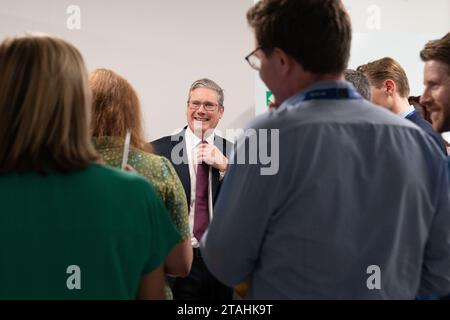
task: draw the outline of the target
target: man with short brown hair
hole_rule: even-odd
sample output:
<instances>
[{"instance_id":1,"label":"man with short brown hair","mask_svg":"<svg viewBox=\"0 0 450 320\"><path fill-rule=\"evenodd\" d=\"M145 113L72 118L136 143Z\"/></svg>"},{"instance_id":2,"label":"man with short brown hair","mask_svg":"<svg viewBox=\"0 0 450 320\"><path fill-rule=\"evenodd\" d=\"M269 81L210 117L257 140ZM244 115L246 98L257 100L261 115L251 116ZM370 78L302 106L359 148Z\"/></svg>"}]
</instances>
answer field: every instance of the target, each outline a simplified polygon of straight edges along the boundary
<instances>
[{"instance_id":1,"label":"man with short brown hair","mask_svg":"<svg viewBox=\"0 0 450 320\"><path fill-rule=\"evenodd\" d=\"M447 33L443 38L434 41L430 41L420 53L421 59L425 62L424 73L424 83L425 87L423 95L421 97L421 104L425 105L431 114L433 126L436 131L442 133L450 130L450 33ZM450 167L450 157L449 159L449 169Z\"/></svg>"},{"instance_id":2,"label":"man with short brown hair","mask_svg":"<svg viewBox=\"0 0 450 320\"><path fill-rule=\"evenodd\" d=\"M432 125L423 118L409 102L410 89L408 79L405 71L397 61L389 57L386 57L381 59L373 61L364 65L359 66L357 70L363 73L369 80L371 86L372 100L374 104L379 105L393 112L403 118L410 120L424 130L433 140L441 151L447 156L446 146L441 136L433 130Z\"/></svg>"},{"instance_id":3,"label":"man with short brown hair","mask_svg":"<svg viewBox=\"0 0 450 320\"><path fill-rule=\"evenodd\" d=\"M417 295L446 295L450 290L450 193L446 177L447 165L442 154L436 153L426 134L415 125L363 99L343 77L349 59L352 31L349 17L341 0L262 0L250 9L247 18L256 35L256 49L246 58L274 94L279 107L255 119L248 127L257 132L278 131L270 143L279 154L279 171L274 175L263 175L265 163L241 164L235 161L252 141L247 135L239 138L233 160L222 185L215 207L215 216L201 242L202 255L207 266L218 279L231 287L245 280L250 284L246 299L412 299Z\"/></svg>"},{"instance_id":4,"label":"man with short brown hair","mask_svg":"<svg viewBox=\"0 0 450 320\"><path fill-rule=\"evenodd\" d=\"M450 131L450 33L449 33L441 39L429 42L421 52L421 59L425 62L424 79L425 90L421 98L421 103L427 107L430 111L434 129L439 132L443 132Z\"/></svg>"}]
</instances>

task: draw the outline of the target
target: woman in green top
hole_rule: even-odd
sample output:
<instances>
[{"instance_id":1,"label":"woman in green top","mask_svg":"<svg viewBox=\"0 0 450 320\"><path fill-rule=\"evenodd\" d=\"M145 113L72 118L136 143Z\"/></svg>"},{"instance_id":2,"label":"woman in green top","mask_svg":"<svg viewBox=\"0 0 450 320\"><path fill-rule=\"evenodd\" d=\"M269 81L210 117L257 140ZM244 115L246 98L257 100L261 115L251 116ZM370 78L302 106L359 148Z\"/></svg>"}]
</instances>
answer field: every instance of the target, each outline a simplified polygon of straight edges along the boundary
<instances>
[{"instance_id":1,"label":"woman in green top","mask_svg":"<svg viewBox=\"0 0 450 320\"><path fill-rule=\"evenodd\" d=\"M93 97L92 114L92 128L94 139L94 144L106 163L115 167L120 167L122 163L125 136L127 129L131 130L131 145L127 163L144 176L154 185L170 214L174 223L181 235L181 241L172 251L167 258L165 266L167 274L175 276L185 276L189 274L192 262L192 250L188 216L188 208L184 190L175 170L169 160L151 153L151 147L143 138L140 103L137 94L130 84L122 77L110 70L98 69L93 72L90 77L90 85ZM167 298L172 298L170 288L166 286Z\"/></svg>"},{"instance_id":2,"label":"woman in green top","mask_svg":"<svg viewBox=\"0 0 450 320\"><path fill-rule=\"evenodd\" d=\"M82 57L76 48L62 40L46 36L29 36L4 40L0 46L0 299L107 299L164 298L164 274L163 263L168 253L181 238L152 185L139 176L97 164L98 156L91 142L89 133L90 99L87 73Z\"/></svg>"}]
</instances>

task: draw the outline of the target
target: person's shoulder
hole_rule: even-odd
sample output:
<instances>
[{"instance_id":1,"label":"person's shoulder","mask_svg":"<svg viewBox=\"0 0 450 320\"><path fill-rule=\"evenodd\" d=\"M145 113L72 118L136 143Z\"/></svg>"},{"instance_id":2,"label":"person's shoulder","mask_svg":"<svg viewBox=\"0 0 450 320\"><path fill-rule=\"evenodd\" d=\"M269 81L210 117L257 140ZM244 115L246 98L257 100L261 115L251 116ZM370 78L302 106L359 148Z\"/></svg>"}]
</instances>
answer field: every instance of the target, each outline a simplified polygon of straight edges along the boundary
<instances>
[{"instance_id":1,"label":"person's shoulder","mask_svg":"<svg viewBox=\"0 0 450 320\"><path fill-rule=\"evenodd\" d=\"M262 129L279 128L279 124L282 122L285 114L284 110L272 109L262 114L257 116L247 124L245 129L247 130L252 129Z\"/></svg>"},{"instance_id":2,"label":"person's shoulder","mask_svg":"<svg viewBox=\"0 0 450 320\"><path fill-rule=\"evenodd\" d=\"M164 156L152 153L144 152L142 151L140 154L141 164L142 162L145 166L157 171L158 170L164 169L172 166L170 161Z\"/></svg>"},{"instance_id":3,"label":"person's shoulder","mask_svg":"<svg viewBox=\"0 0 450 320\"><path fill-rule=\"evenodd\" d=\"M182 131L176 134L162 137L151 142L149 143L151 144L153 148L155 153L159 155L168 156L168 155L174 146L179 143L184 139L184 136L185 130L182 130Z\"/></svg>"},{"instance_id":4,"label":"person's shoulder","mask_svg":"<svg viewBox=\"0 0 450 320\"><path fill-rule=\"evenodd\" d=\"M86 174L91 177L92 184L96 184L105 186L106 185L111 188L125 188L134 190L141 189L145 190L149 188L150 184L143 176L136 174L124 171L117 168L99 164L93 164L86 170Z\"/></svg>"},{"instance_id":5,"label":"person's shoulder","mask_svg":"<svg viewBox=\"0 0 450 320\"><path fill-rule=\"evenodd\" d=\"M172 136L164 136L162 137L152 141L151 142L152 145L159 145L166 144L170 142L172 138Z\"/></svg>"},{"instance_id":6,"label":"person's shoulder","mask_svg":"<svg viewBox=\"0 0 450 320\"><path fill-rule=\"evenodd\" d=\"M164 136L150 142L153 146L157 145L161 145L170 144L174 141L177 141L183 138L185 133L185 129L184 129L176 134Z\"/></svg>"},{"instance_id":7,"label":"person's shoulder","mask_svg":"<svg viewBox=\"0 0 450 320\"><path fill-rule=\"evenodd\" d=\"M441 136L433 129L432 124L427 121L419 114L415 115L417 116L410 118L406 118L409 120L414 123L423 130L432 136L434 139L439 141L442 140ZM442 142L442 148L444 145L443 140Z\"/></svg>"},{"instance_id":8,"label":"person's shoulder","mask_svg":"<svg viewBox=\"0 0 450 320\"><path fill-rule=\"evenodd\" d=\"M414 123L428 134L436 141L438 145L444 152L445 154L446 149L444 141L441 135L434 130L432 124L425 120L421 115L416 112L414 117L408 118L410 121Z\"/></svg>"},{"instance_id":9,"label":"person's shoulder","mask_svg":"<svg viewBox=\"0 0 450 320\"><path fill-rule=\"evenodd\" d=\"M174 172L175 172L172 163L164 156L152 153L141 151L139 151L131 157L130 156L129 164L136 169L137 172L143 175L149 179L154 183L163 181Z\"/></svg>"},{"instance_id":10,"label":"person's shoulder","mask_svg":"<svg viewBox=\"0 0 450 320\"><path fill-rule=\"evenodd\" d=\"M432 124L427 121L417 112L413 112L412 114L407 116L407 117L405 118L414 123L423 129L429 131L429 129L432 129Z\"/></svg>"},{"instance_id":11,"label":"person's shoulder","mask_svg":"<svg viewBox=\"0 0 450 320\"><path fill-rule=\"evenodd\" d=\"M154 155L156 154L151 154L150 156L152 157L152 161L161 165L165 167L169 167L171 168L173 166L169 159L168 159L164 156Z\"/></svg>"}]
</instances>

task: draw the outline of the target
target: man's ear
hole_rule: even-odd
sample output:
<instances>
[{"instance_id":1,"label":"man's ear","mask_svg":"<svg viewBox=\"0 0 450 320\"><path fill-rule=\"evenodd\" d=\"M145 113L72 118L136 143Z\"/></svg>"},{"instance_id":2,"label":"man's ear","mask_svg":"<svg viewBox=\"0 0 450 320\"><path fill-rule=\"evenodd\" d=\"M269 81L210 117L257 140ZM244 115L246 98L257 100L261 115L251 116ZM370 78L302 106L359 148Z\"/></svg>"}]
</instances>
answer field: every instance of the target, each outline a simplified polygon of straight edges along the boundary
<instances>
[{"instance_id":1,"label":"man's ear","mask_svg":"<svg viewBox=\"0 0 450 320\"><path fill-rule=\"evenodd\" d=\"M286 75L287 74L291 71L293 62L293 58L281 49L279 48L275 48L272 53L276 59L277 65L280 69L282 75Z\"/></svg>"},{"instance_id":2,"label":"man's ear","mask_svg":"<svg viewBox=\"0 0 450 320\"><path fill-rule=\"evenodd\" d=\"M396 90L396 84L394 80L389 79L384 81L384 86L386 91L389 96L393 96L395 94Z\"/></svg>"}]
</instances>

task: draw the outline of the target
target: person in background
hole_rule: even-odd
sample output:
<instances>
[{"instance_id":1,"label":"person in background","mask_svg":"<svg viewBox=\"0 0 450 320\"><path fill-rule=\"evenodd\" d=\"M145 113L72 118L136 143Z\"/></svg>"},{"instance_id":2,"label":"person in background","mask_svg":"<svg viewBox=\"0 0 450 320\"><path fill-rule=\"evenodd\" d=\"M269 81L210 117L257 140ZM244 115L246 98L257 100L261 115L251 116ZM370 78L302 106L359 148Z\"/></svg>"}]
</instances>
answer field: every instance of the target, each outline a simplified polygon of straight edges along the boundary
<instances>
[{"instance_id":1,"label":"person in background","mask_svg":"<svg viewBox=\"0 0 450 320\"><path fill-rule=\"evenodd\" d=\"M420 103L421 96L410 96L408 100L410 104L410 105L414 106L414 107L418 113L420 113L423 118L431 124L432 124L432 122L429 111L428 110L425 106ZM445 139L444 136L442 136L444 144L445 144L448 156L449 154L450 156L450 142Z\"/></svg>"},{"instance_id":2,"label":"person in background","mask_svg":"<svg viewBox=\"0 0 450 320\"><path fill-rule=\"evenodd\" d=\"M92 122L91 127L94 139L94 145L106 163L114 167L121 168L124 144L127 129L131 130L130 150L127 163L140 174L146 177L158 192L181 236L180 242L172 250L168 256L165 265L165 272L172 276L186 276L190 272L192 261L191 237L188 220L188 209L183 187L172 165L166 158L151 154L152 148L145 141L143 133L140 101L135 91L126 79L110 70L104 69L98 69L91 73L89 82L92 92ZM170 287L166 284L166 297L172 299Z\"/></svg>"},{"instance_id":3,"label":"person in background","mask_svg":"<svg viewBox=\"0 0 450 320\"><path fill-rule=\"evenodd\" d=\"M199 242L210 221L213 217L213 207L223 178L228 169L228 155L232 150L233 144L217 134L215 130L224 113L224 94L222 88L216 83L209 79L201 79L194 82L190 88L186 108L187 121L188 125L180 132L172 136L162 137L152 143L156 153L166 157L172 162L182 183L189 206L189 218L190 230L193 236L191 241L194 255L192 269L189 276L176 278L172 288L174 293L174 298L181 300L231 300L233 290L219 282L209 271L205 265L199 249Z\"/></svg>"},{"instance_id":4,"label":"person in background","mask_svg":"<svg viewBox=\"0 0 450 320\"><path fill-rule=\"evenodd\" d=\"M361 96L365 99L369 101L371 101L371 88L369 80L367 78L364 74L359 71L350 69L346 69L344 72L344 76L345 80L351 83L356 89Z\"/></svg>"},{"instance_id":5,"label":"person in background","mask_svg":"<svg viewBox=\"0 0 450 320\"><path fill-rule=\"evenodd\" d=\"M358 67L358 71L363 72L367 77L371 83L372 95L372 101L373 103L386 108L396 114L414 123L426 132L427 132L441 152L447 155L446 147L443 138L435 131L430 123L424 119L420 113L416 111L415 107L411 105L408 100L410 89L408 79L404 70L398 62L391 58L386 57Z\"/></svg>"},{"instance_id":6,"label":"person in background","mask_svg":"<svg viewBox=\"0 0 450 320\"><path fill-rule=\"evenodd\" d=\"M413 299L418 295L425 297L443 296L450 293L450 192L447 180L447 163L425 132L412 123L370 103L361 97L343 77L350 54L352 31L350 19L340 0L260 0L248 11L247 19L255 34L255 50L248 56L248 60L280 104L279 108L258 117L247 126L258 136L244 136L239 139L230 167L224 179L215 207L215 215L201 242L202 255L209 270L225 284L234 285L246 280L250 285L246 299ZM264 162L237 164L237 156L246 155L247 146L266 130L278 132L269 142L278 146L271 151L279 153L279 171L267 174Z\"/></svg>"},{"instance_id":7,"label":"person in background","mask_svg":"<svg viewBox=\"0 0 450 320\"><path fill-rule=\"evenodd\" d=\"M89 130L90 108L90 95L87 71L81 55L75 47L61 39L48 36L29 36L5 39L0 45L0 259L0 299L164 299L164 275L163 262L180 237L154 188L142 177L98 164L99 157L91 143Z\"/></svg>"},{"instance_id":8,"label":"person in background","mask_svg":"<svg viewBox=\"0 0 450 320\"><path fill-rule=\"evenodd\" d=\"M430 115L426 107L419 103L421 98L420 96L410 96L408 99L409 104L414 107L417 112L427 121L431 124L432 123L431 120Z\"/></svg>"},{"instance_id":9,"label":"person in background","mask_svg":"<svg viewBox=\"0 0 450 320\"><path fill-rule=\"evenodd\" d=\"M424 70L424 83L425 87L424 92L421 97L420 103L426 107L430 115L432 121L433 127L437 132L442 133L450 131L450 33L447 33L443 38L428 42L420 54L421 58L425 63ZM449 159L449 168L450 166L450 157Z\"/></svg>"}]
</instances>

